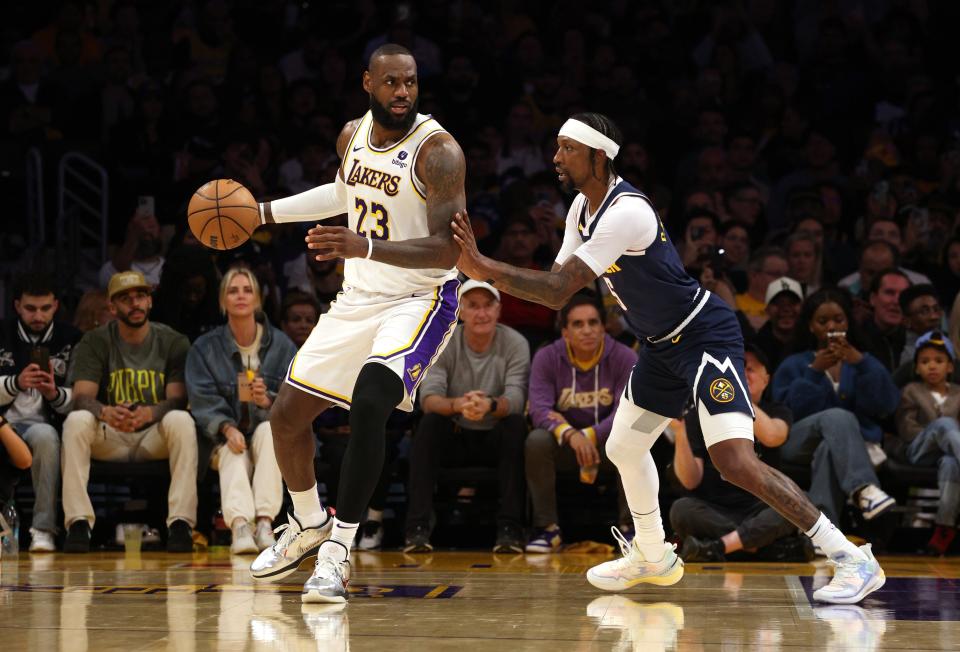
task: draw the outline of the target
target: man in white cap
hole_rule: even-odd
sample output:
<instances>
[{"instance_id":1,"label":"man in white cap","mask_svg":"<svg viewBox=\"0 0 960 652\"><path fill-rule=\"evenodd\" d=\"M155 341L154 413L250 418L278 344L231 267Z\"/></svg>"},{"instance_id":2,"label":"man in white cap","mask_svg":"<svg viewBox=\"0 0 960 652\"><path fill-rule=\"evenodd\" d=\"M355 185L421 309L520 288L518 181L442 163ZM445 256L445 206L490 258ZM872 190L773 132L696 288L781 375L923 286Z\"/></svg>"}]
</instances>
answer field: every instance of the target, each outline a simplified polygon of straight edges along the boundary
<instances>
[{"instance_id":1,"label":"man in white cap","mask_svg":"<svg viewBox=\"0 0 960 652\"><path fill-rule=\"evenodd\" d=\"M800 283L789 277L783 276L769 283L765 297L767 320L757 333L753 341L767 357L771 372L775 370L783 359L792 351L796 326L800 313L804 296Z\"/></svg>"},{"instance_id":2,"label":"man in white cap","mask_svg":"<svg viewBox=\"0 0 960 652\"><path fill-rule=\"evenodd\" d=\"M405 552L429 552L434 485L437 471L443 466L495 466L498 470L500 506L497 515L497 532L494 552L522 553L525 542L521 527L525 509L524 443L527 435L524 411L530 364L529 348L525 338L516 331L498 322L500 310L500 292L489 284L469 279L460 289L460 323L455 330L448 345L422 382L420 404L424 414L413 439L410 456Z\"/></svg>"},{"instance_id":3,"label":"man in white cap","mask_svg":"<svg viewBox=\"0 0 960 652\"><path fill-rule=\"evenodd\" d=\"M630 543L614 528L623 556L588 570L588 582L603 590L624 590L642 583L671 586L683 577L683 563L665 539L658 499L659 481L650 449L672 418L679 418L692 397L709 455L723 477L758 497L803 531L837 564L833 581L813 593L815 600L837 603L856 603L883 585L885 577L868 544L859 548L851 543L790 479L757 459L753 446L754 412L745 382L743 337L734 312L687 274L650 200L616 174L613 162L623 138L612 120L595 112L574 115L560 129L554 164L561 184L579 191L568 212L564 241L551 272L520 269L480 255L466 213L454 215L452 227L461 251L458 267L471 278L482 279L511 294L559 308L577 291L602 277L623 309L628 325L643 345L616 414L607 445L608 456L618 467L637 533Z\"/></svg>"}]
</instances>

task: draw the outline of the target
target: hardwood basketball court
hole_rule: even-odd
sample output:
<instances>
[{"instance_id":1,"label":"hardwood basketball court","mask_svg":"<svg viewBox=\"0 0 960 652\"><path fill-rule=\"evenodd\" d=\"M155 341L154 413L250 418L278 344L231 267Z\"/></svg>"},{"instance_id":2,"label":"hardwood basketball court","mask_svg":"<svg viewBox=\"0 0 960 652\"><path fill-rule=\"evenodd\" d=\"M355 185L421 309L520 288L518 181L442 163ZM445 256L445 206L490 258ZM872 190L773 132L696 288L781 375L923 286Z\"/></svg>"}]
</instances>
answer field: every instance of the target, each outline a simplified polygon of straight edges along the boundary
<instances>
[{"instance_id":1,"label":"hardwood basketball court","mask_svg":"<svg viewBox=\"0 0 960 652\"><path fill-rule=\"evenodd\" d=\"M810 650L927 650L960 649L960 561L904 557L882 557L888 584L858 607L821 606L811 602L810 592L830 575L826 564L688 564L686 577L673 588L640 588L623 595L603 594L587 584L582 573L606 556L575 554L513 557L483 553L444 552L413 556L396 552L356 553L351 599L347 607L301 606L299 593L307 568L280 584L254 584L246 571L250 558L213 552L193 555L98 553L86 555L28 555L3 562L0 584L0 639L3 650L67 650L71 651L202 650L500 650L637 650L641 651L721 649Z\"/></svg>"}]
</instances>

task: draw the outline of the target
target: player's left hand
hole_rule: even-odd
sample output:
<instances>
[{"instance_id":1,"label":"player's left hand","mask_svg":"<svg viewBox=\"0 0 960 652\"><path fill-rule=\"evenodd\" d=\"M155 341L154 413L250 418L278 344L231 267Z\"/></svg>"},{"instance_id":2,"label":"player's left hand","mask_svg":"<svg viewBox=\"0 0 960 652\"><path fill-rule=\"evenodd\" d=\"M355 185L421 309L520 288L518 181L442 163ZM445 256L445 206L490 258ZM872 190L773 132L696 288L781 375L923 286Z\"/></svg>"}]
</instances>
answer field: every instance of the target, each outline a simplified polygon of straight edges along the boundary
<instances>
[{"instance_id":1,"label":"player's left hand","mask_svg":"<svg viewBox=\"0 0 960 652\"><path fill-rule=\"evenodd\" d=\"M365 258L369 249L367 239L345 227L337 226L323 226L319 224L309 230L305 239L309 249L314 250L316 260L325 261L340 258Z\"/></svg>"},{"instance_id":2,"label":"player's left hand","mask_svg":"<svg viewBox=\"0 0 960 652\"><path fill-rule=\"evenodd\" d=\"M462 250L457 263L457 267L470 278L482 280L487 280L491 276L485 272L485 258L478 250L475 237L466 210L455 213L451 226L455 240Z\"/></svg>"}]
</instances>

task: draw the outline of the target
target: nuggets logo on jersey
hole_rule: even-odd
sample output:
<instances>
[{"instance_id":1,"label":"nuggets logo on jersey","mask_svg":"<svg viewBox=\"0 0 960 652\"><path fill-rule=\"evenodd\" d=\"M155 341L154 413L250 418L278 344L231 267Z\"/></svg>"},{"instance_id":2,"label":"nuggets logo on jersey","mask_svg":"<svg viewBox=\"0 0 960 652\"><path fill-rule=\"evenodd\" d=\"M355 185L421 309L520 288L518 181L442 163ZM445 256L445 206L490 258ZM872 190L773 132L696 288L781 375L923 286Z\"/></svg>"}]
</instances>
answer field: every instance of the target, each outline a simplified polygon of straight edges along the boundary
<instances>
[{"instance_id":1,"label":"nuggets logo on jersey","mask_svg":"<svg viewBox=\"0 0 960 652\"><path fill-rule=\"evenodd\" d=\"M395 196L399 193L401 178L399 175L393 175L362 165L359 159L354 158L352 162L351 168L345 182L348 186L365 185L378 190L381 190L391 197Z\"/></svg>"},{"instance_id":2,"label":"nuggets logo on jersey","mask_svg":"<svg viewBox=\"0 0 960 652\"><path fill-rule=\"evenodd\" d=\"M735 396L735 391L732 383L724 378L718 378L712 382L709 388L710 396L716 401L720 403L728 403L734 400Z\"/></svg>"}]
</instances>

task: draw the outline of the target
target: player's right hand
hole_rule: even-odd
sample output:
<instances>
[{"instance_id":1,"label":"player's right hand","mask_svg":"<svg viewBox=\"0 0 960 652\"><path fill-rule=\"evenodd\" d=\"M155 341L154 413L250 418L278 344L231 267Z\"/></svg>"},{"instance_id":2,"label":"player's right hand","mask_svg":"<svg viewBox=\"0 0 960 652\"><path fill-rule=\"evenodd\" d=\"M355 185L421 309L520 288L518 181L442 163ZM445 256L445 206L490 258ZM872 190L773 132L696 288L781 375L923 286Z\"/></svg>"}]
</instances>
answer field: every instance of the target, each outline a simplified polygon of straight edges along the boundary
<instances>
[{"instance_id":1,"label":"player's right hand","mask_svg":"<svg viewBox=\"0 0 960 652\"><path fill-rule=\"evenodd\" d=\"M451 226L455 240L462 250L457 262L458 269L470 278L481 280L486 280L490 278L490 274L486 273L485 257L479 252L469 219L468 212L464 210L455 214Z\"/></svg>"}]
</instances>

